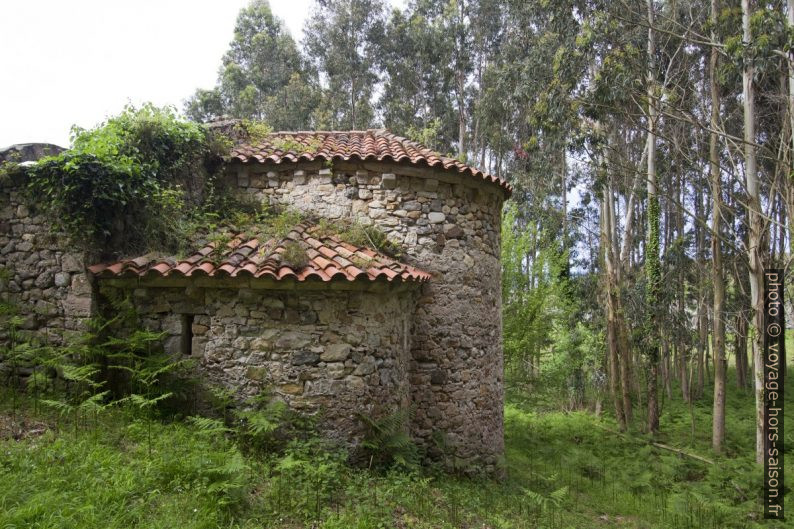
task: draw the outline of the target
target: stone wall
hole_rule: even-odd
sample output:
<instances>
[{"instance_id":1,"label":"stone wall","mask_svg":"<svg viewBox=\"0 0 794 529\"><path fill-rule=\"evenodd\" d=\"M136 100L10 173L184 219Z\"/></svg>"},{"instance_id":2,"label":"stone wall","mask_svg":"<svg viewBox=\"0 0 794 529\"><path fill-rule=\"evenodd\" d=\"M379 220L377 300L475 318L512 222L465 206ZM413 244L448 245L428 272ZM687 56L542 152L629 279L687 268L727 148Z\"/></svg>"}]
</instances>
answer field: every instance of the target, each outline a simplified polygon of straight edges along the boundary
<instances>
[{"instance_id":1,"label":"stone wall","mask_svg":"<svg viewBox=\"0 0 794 529\"><path fill-rule=\"evenodd\" d=\"M358 162L334 162L331 166L315 162L277 165L239 164L230 168L229 179L245 193L260 200L290 206L309 214L332 219L348 218L377 225L406 250L401 260L433 273L434 277L424 289L416 311L410 372L411 400L416 415L411 429L414 437L432 451L434 443L428 441L438 433L444 435L459 464L476 465L489 471L494 469L503 450L503 368L501 336L500 234L503 191L496 186L475 178L446 171L392 163Z\"/></svg>"},{"instance_id":2,"label":"stone wall","mask_svg":"<svg viewBox=\"0 0 794 529\"><path fill-rule=\"evenodd\" d=\"M23 320L21 330L36 333L38 338L57 344L84 330L86 320L91 316L93 308L92 288L86 271L82 252L70 249L66 239L53 232L50 219L31 210L24 199L25 177L4 175L0 180L0 299L15 306Z\"/></svg>"},{"instance_id":3,"label":"stone wall","mask_svg":"<svg viewBox=\"0 0 794 529\"><path fill-rule=\"evenodd\" d=\"M265 390L273 392L293 409L318 415L321 431L333 438L355 446L362 436L362 424L355 413L378 417L409 405L409 368L411 321L415 306L415 293L409 289L384 288L383 292L352 290L333 290L327 285L314 285L320 290L269 290L246 287L242 288L158 287L127 287L144 327L166 333L165 348L176 355L182 353L184 325L191 320L191 354L199 361L199 368L211 382L234 390L239 401Z\"/></svg>"}]
</instances>

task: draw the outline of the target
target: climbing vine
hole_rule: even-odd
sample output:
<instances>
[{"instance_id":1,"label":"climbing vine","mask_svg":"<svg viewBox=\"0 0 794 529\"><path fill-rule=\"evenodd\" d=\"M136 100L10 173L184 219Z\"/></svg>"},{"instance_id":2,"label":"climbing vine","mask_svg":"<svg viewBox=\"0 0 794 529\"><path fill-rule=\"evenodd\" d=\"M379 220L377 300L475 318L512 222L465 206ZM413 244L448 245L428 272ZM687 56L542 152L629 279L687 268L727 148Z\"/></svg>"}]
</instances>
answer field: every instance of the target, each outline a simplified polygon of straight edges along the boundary
<instances>
[{"instance_id":1,"label":"climbing vine","mask_svg":"<svg viewBox=\"0 0 794 529\"><path fill-rule=\"evenodd\" d=\"M174 232L186 229L196 209L185 207L188 202L202 203L213 196L212 191L202 196L204 186L194 186L197 176L212 183L211 175L220 166L217 148L220 143L201 125L179 119L173 109L147 104L139 108L129 106L120 114L92 129L74 128L72 132L72 148L57 155L45 158L26 170L29 178L28 189L33 204L49 213L56 226L77 242L112 251L139 250L155 241L167 247L180 238Z\"/></svg>"},{"instance_id":2,"label":"climbing vine","mask_svg":"<svg viewBox=\"0 0 794 529\"><path fill-rule=\"evenodd\" d=\"M658 197L654 195L649 197L648 212L648 236L645 267L647 284L646 293L646 305L648 310L646 320L646 336L651 354L650 361L655 361L658 354L657 334L655 330L656 320L654 312L659 304L659 298L661 278L661 271L659 255L660 221L660 210Z\"/></svg>"}]
</instances>

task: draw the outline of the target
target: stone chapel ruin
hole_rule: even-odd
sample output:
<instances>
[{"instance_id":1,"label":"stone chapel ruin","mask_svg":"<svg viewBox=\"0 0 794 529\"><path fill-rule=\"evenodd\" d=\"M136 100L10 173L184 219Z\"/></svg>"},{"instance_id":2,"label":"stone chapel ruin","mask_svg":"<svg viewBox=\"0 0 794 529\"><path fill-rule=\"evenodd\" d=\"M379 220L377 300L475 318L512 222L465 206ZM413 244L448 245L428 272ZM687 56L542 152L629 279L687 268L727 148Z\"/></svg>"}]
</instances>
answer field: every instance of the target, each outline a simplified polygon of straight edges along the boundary
<instances>
[{"instance_id":1,"label":"stone chapel ruin","mask_svg":"<svg viewBox=\"0 0 794 529\"><path fill-rule=\"evenodd\" d=\"M349 220L378 226L402 252L393 258L366 246L356 246L324 231L312 221L301 222L282 240L263 241L241 232L224 245L206 244L185 257L169 259L148 255L107 262L85 262L84 256L51 235L48 220L31 212L22 199L20 181L0 182L0 267L8 272L0 281L0 296L12 296L28 308L24 326L54 340L67 340L96 312L100 285L129 293L146 327L166 333L165 349L196 358L202 374L245 398L267 387L293 409L318 414L325 434L353 445L360 441L361 425L355 414L381 414L411 408L410 435L432 451L432 438L441 433L460 462L493 470L503 450L503 373L501 329L500 234L502 204L512 190L506 182L383 130L342 132L282 132L269 134L263 142L236 144L226 161L225 184L252 199L302 212L309 219ZM285 261L284 253L295 246L306 252L300 267Z\"/></svg>"}]
</instances>

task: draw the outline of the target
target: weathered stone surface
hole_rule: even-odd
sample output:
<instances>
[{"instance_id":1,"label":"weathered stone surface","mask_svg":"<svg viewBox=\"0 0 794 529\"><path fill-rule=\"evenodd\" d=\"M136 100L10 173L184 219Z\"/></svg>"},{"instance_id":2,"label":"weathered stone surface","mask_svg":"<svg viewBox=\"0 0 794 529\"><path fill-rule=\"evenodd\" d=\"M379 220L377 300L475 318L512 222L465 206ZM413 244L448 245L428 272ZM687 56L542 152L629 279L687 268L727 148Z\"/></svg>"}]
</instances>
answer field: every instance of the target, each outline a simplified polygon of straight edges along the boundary
<instances>
[{"instance_id":1,"label":"weathered stone surface","mask_svg":"<svg viewBox=\"0 0 794 529\"><path fill-rule=\"evenodd\" d=\"M440 385L444 384L447 380L447 376L445 372L441 370L435 370L431 372L430 379L430 383L434 385Z\"/></svg>"},{"instance_id":2,"label":"weathered stone surface","mask_svg":"<svg viewBox=\"0 0 794 529\"><path fill-rule=\"evenodd\" d=\"M163 342L163 350L167 353L174 355L178 355L182 353L181 346L181 336L168 336Z\"/></svg>"},{"instance_id":3,"label":"weathered stone surface","mask_svg":"<svg viewBox=\"0 0 794 529\"><path fill-rule=\"evenodd\" d=\"M190 329L193 333L192 352L209 378L234 390L236 396L241 399L255 395L270 385L292 408L308 412L323 411L322 429L330 436L349 443L363 435L355 413L375 402L385 411L407 406L410 396L408 381L410 340L410 327L394 314L412 314L415 304L414 291L370 293L355 291L327 291L285 292L258 290L255 296L245 290L206 289L201 299L203 314L195 316ZM131 298L138 308L151 315L144 322L151 330L168 333L164 346L177 354L180 346L183 320L172 308L186 304L188 291L181 289L150 289L146 292L135 292ZM322 318L271 319L262 308L280 307L298 314L309 312L326 315ZM152 298L156 298L159 312L151 314ZM241 312L249 315L241 319Z\"/></svg>"},{"instance_id":4,"label":"weathered stone surface","mask_svg":"<svg viewBox=\"0 0 794 529\"><path fill-rule=\"evenodd\" d=\"M448 224L444 226L444 236L448 238L459 238L464 234L462 229L458 226L454 224Z\"/></svg>"},{"instance_id":5,"label":"weathered stone surface","mask_svg":"<svg viewBox=\"0 0 794 529\"><path fill-rule=\"evenodd\" d=\"M14 304L22 320L20 327L35 334L45 342L57 345L85 330L85 325L94 310L92 292L82 264L83 258L79 251L67 246L65 237L53 232L51 219L41 214L27 203L24 178L0 181L0 270L4 272L0 277L0 299ZM0 328L0 347L6 338L5 333Z\"/></svg>"},{"instance_id":6,"label":"weathered stone surface","mask_svg":"<svg viewBox=\"0 0 794 529\"><path fill-rule=\"evenodd\" d=\"M429 222L433 224L438 224L443 222L447 218L446 217L443 213L437 212L430 212L427 217L428 217Z\"/></svg>"},{"instance_id":7,"label":"weathered stone surface","mask_svg":"<svg viewBox=\"0 0 794 529\"><path fill-rule=\"evenodd\" d=\"M374 373L376 369L376 366L374 358L369 356L362 361L354 371L353 375L368 375Z\"/></svg>"},{"instance_id":8,"label":"weathered stone surface","mask_svg":"<svg viewBox=\"0 0 794 529\"><path fill-rule=\"evenodd\" d=\"M267 368L260 366L250 366L246 371L246 378L259 382L265 381L267 374Z\"/></svg>"},{"instance_id":9,"label":"weathered stone surface","mask_svg":"<svg viewBox=\"0 0 794 529\"><path fill-rule=\"evenodd\" d=\"M89 297L69 294L63 302L64 310L66 314L76 317L90 317L93 304L93 300Z\"/></svg>"},{"instance_id":10,"label":"weathered stone surface","mask_svg":"<svg viewBox=\"0 0 794 529\"><path fill-rule=\"evenodd\" d=\"M336 363L331 363L327 364L326 369L327 374L330 378L335 379L343 378L346 372L346 369L343 363L338 362Z\"/></svg>"},{"instance_id":11,"label":"weathered stone surface","mask_svg":"<svg viewBox=\"0 0 794 529\"><path fill-rule=\"evenodd\" d=\"M430 441L436 431L444 431L459 451L470 454L469 460L493 469L502 451L502 407L503 403L500 316L500 230L503 196L499 190L458 174L404 169L398 164L368 165L369 183L356 177L364 164L349 162L334 162L334 171L350 177L337 185L322 189L323 179L315 172L307 171L305 180L283 195L272 198L271 203L286 204L322 218L331 214L373 224L384 230L390 239L401 244L406 260L433 273L433 280L424 288L423 297L412 322L408 319L411 355L403 360L416 383L411 390L410 401L416 412L411 427L412 436L421 442ZM333 361L327 361L329 377L344 377L349 392L370 383L368 378L377 374L384 381L390 380L389 367L379 366L372 375L353 375L371 369L366 354L358 355L355 344L345 361L352 364L343 370ZM319 322L332 325L337 315L319 311ZM425 370L419 367L419 358L433 366ZM366 333L379 323L366 322ZM347 338L335 343L355 343ZM388 344L392 337L380 336ZM351 195L349 191L354 185L357 193ZM400 319L395 314L386 319ZM316 197L308 202L304 197Z\"/></svg>"},{"instance_id":12,"label":"weathered stone surface","mask_svg":"<svg viewBox=\"0 0 794 529\"><path fill-rule=\"evenodd\" d=\"M58 307L55 303L49 302L43 300L39 300L36 304L35 311L39 314L43 316L56 316L59 312Z\"/></svg>"},{"instance_id":13,"label":"weathered stone surface","mask_svg":"<svg viewBox=\"0 0 794 529\"><path fill-rule=\"evenodd\" d=\"M347 359L351 349L350 344L340 343L334 343L325 346L325 350L320 357L322 361L329 362L342 362Z\"/></svg>"},{"instance_id":14,"label":"weathered stone surface","mask_svg":"<svg viewBox=\"0 0 794 529\"><path fill-rule=\"evenodd\" d=\"M302 394L304 389L302 384L292 383L287 383L289 384L284 384L279 387L279 391L286 394L291 395L298 395Z\"/></svg>"},{"instance_id":15,"label":"weathered stone surface","mask_svg":"<svg viewBox=\"0 0 794 529\"><path fill-rule=\"evenodd\" d=\"M275 343L275 347L281 349L294 349L306 347L310 344L312 340L311 335L303 332L291 331L283 333L279 336Z\"/></svg>"},{"instance_id":16,"label":"weathered stone surface","mask_svg":"<svg viewBox=\"0 0 794 529\"><path fill-rule=\"evenodd\" d=\"M70 285L71 281L71 276L67 273L60 272L55 274L54 278L54 282L57 287L64 287Z\"/></svg>"},{"instance_id":17,"label":"weathered stone surface","mask_svg":"<svg viewBox=\"0 0 794 529\"><path fill-rule=\"evenodd\" d=\"M84 272L84 267L79 257L75 255L71 254L65 254L62 259L62 263L61 267L64 272Z\"/></svg>"},{"instance_id":18,"label":"weathered stone surface","mask_svg":"<svg viewBox=\"0 0 794 529\"><path fill-rule=\"evenodd\" d=\"M381 184L384 189L392 189L396 188L397 184L397 179L395 174L390 173L386 173L381 175Z\"/></svg>"},{"instance_id":19,"label":"weathered stone surface","mask_svg":"<svg viewBox=\"0 0 794 529\"><path fill-rule=\"evenodd\" d=\"M303 365L312 365L318 363L320 359L320 355L312 351L302 350L304 351L298 351L292 354L291 363L296 366Z\"/></svg>"},{"instance_id":20,"label":"weathered stone surface","mask_svg":"<svg viewBox=\"0 0 794 529\"><path fill-rule=\"evenodd\" d=\"M18 163L29 161L36 161L46 156L52 156L56 155L64 150L64 148L54 144L46 143L19 143L0 149L0 162L11 161Z\"/></svg>"}]
</instances>

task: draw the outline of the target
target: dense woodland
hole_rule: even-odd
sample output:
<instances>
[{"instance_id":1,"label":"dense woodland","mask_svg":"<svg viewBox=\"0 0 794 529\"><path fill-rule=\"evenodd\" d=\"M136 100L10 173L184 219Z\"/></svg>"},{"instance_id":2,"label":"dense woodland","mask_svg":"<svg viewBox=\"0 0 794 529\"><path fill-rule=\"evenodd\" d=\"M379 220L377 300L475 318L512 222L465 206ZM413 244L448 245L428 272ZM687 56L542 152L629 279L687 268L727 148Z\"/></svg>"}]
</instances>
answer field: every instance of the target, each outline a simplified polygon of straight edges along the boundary
<instances>
[{"instance_id":1,"label":"dense woodland","mask_svg":"<svg viewBox=\"0 0 794 529\"><path fill-rule=\"evenodd\" d=\"M157 336L136 334L137 342L106 342L141 361L134 367L146 394L123 396L113 408L87 366L72 367L74 387L88 379L86 393L40 403L36 392L5 391L0 432L27 423L14 440L0 440L0 466L16 478L0 481L0 520L10 526L61 527L346 527L663 528L788 527L761 520L761 305L764 268L790 268L794 200L794 2L625 0L411 0L398 9L385 0L316 0L300 41L273 15L267 0L254 0L240 13L214 87L201 87L184 102L185 122L166 109L130 109L94 130L77 132L73 149L32 169L34 190L66 204L76 201L57 186L65 170L90 162L99 174L134 182L103 211L125 204L164 213L155 231L176 242L175 226L217 223L223 202L207 203L201 215L186 216L172 191L162 190L162 173L190 171L214 149L197 123L232 117L265 130L340 130L385 128L509 180L515 191L505 207L502 234L503 333L505 362L506 479L474 481L424 463L400 433L373 422L369 448L382 464L355 469L281 408L228 411L224 395L216 395L223 418L183 417L162 405L170 400L149 391L161 374L180 367L140 359ZM85 223L109 222L82 210L71 227L84 233ZM17 337L12 309L0 305L0 316ZM57 488L47 474L54 460L60 465ZM181 153L165 164L164 151ZM789 423L785 442L794 447ZM50 428L60 435L37 437Z\"/></svg>"},{"instance_id":2,"label":"dense woodland","mask_svg":"<svg viewBox=\"0 0 794 529\"><path fill-rule=\"evenodd\" d=\"M794 54L790 51L794 6L779 2L709 2L417 0L398 10L378 0L318 1L298 44L264 2L254 2L241 13L215 89L197 91L184 108L191 119L210 120L224 115L264 120L277 130L387 128L511 180L516 189L504 226L504 304L505 353L515 384L558 384L571 408L598 407L603 384L621 431L633 426L652 433L659 431L660 394L686 402L703 398L707 380L714 379L713 450L721 453L725 435L725 393L754 387L761 373L759 319L764 268L786 268L790 265L791 213L794 209L792 170L794 83ZM727 380L728 360L735 366L735 379Z\"/></svg>"}]
</instances>

